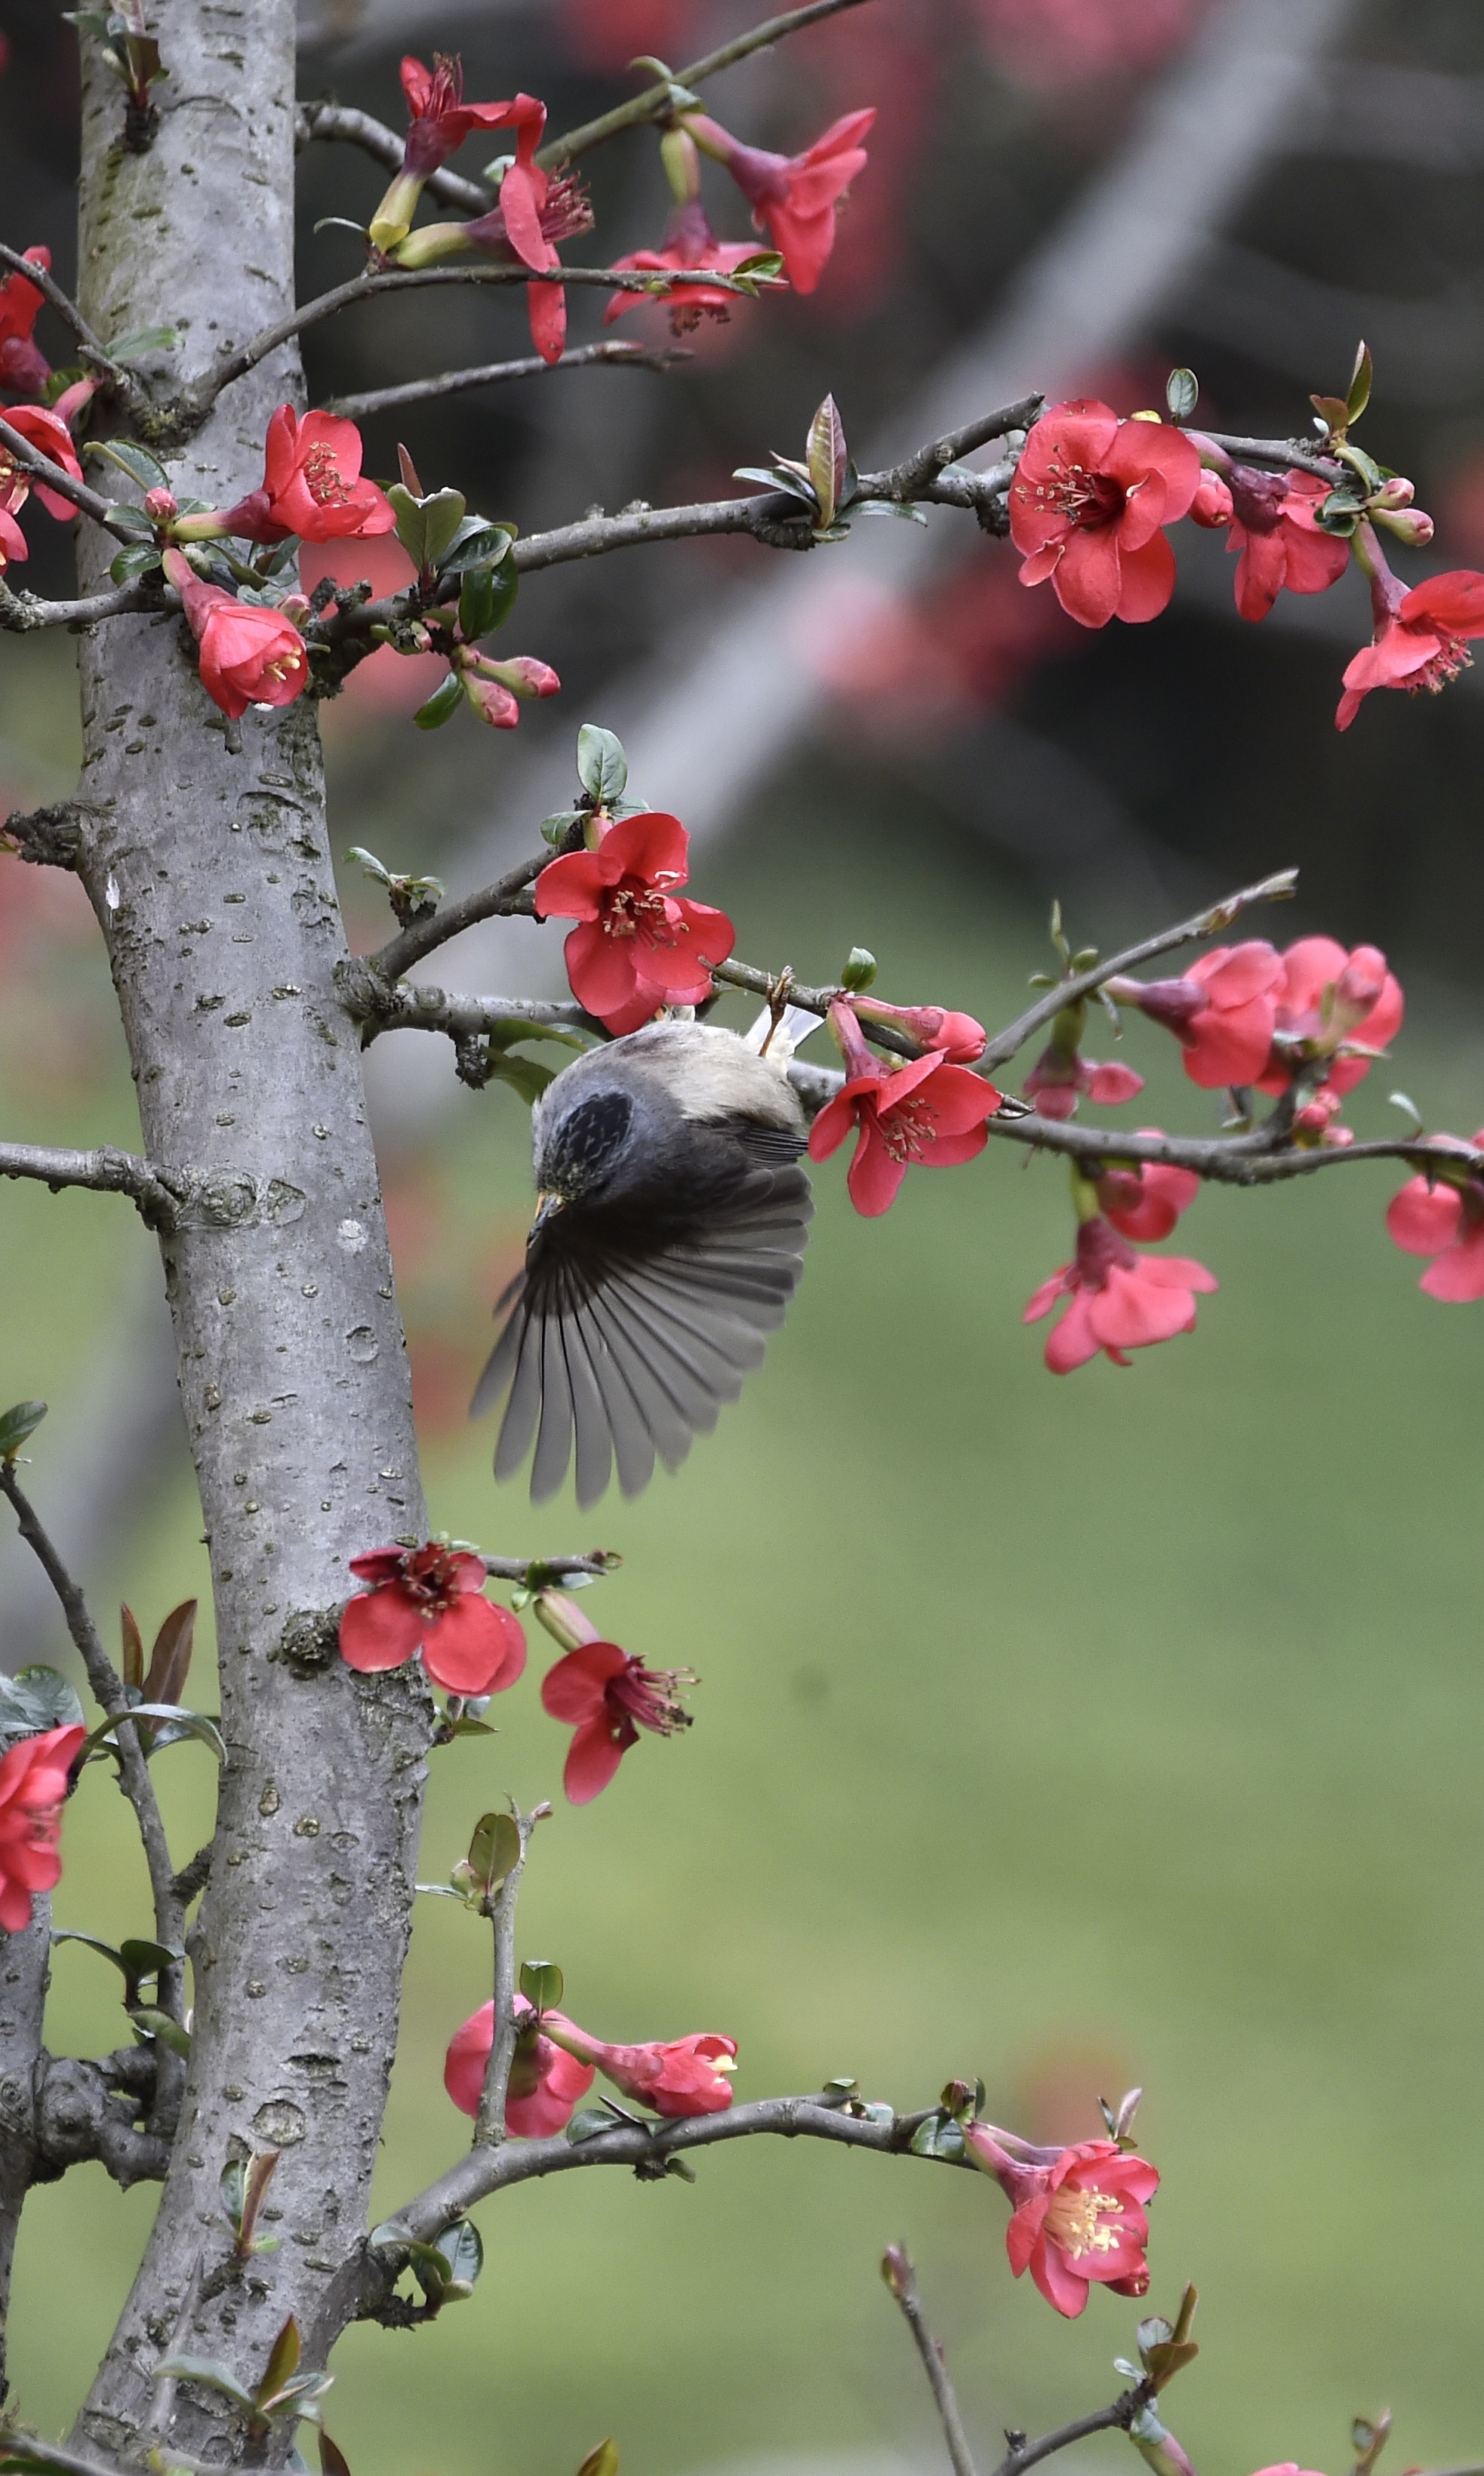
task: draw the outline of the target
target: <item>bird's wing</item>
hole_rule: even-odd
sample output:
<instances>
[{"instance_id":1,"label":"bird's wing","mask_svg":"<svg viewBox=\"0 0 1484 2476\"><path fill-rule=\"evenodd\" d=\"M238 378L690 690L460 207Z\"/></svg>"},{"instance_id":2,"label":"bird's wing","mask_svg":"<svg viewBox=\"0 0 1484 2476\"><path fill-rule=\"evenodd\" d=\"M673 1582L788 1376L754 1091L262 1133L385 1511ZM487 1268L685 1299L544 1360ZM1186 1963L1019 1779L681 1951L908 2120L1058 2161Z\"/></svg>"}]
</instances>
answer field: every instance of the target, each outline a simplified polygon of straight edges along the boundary
<instances>
[{"instance_id":1,"label":"bird's wing","mask_svg":"<svg viewBox=\"0 0 1484 2476\"><path fill-rule=\"evenodd\" d=\"M799 1277L813 1202L806 1174L792 1158L782 1167L752 1167L724 1204L711 1208L703 1227L651 1249L581 1227L580 1216L556 1215L534 1234L509 1316L477 1389L472 1408L477 1416L509 1392L493 1462L497 1478L512 1476L534 1440L532 1498L542 1501L559 1487L576 1443L578 1503L585 1509L602 1495L615 1461L622 1492L631 1496L649 1482L656 1457L673 1469L684 1458L694 1434L713 1427L722 1402L737 1398L744 1374L763 1357L766 1334L781 1323Z\"/></svg>"}]
</instances>

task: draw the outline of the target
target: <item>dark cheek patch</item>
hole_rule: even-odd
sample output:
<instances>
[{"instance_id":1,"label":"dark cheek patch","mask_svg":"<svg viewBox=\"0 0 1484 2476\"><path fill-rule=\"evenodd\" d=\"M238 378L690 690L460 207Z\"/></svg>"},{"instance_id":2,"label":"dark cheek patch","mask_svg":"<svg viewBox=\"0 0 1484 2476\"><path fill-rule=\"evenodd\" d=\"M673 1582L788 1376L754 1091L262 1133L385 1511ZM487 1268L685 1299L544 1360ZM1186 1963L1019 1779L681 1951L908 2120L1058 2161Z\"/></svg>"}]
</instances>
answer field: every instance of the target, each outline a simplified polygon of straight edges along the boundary
<instances>
[{"instance_id":1,"label":"dark cheek patch","mask_svg":"<svg viewBox=\"0 0 1484 2476\"><path fill-rule=\"evenodd\" d=\"M621 1151L630 1131L633 1111L632 1100L624 1092L612 1091L592 1096L571 1109L555 1131L542 1163L542 1181L559 1191L586 1189L603 1176Z\"/></svg>"}]
</instances>

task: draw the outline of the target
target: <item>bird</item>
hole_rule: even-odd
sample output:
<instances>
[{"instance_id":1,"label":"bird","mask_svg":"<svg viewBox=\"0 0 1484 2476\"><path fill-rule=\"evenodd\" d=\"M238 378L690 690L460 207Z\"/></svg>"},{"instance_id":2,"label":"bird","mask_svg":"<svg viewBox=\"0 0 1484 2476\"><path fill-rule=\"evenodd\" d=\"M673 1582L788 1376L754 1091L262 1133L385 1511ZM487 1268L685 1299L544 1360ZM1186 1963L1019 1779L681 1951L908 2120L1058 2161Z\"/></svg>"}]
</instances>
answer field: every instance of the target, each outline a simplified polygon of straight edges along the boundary
<instances>
[{"instance_id":1,"label":"bird","mask_svg":"<svg viewBox=\"0 0 1484 2476\"><path fill-rule=\"evenodd\" d=\"M657 1459L674 1471L764 1355L766 1334L780 1325L799 1280L814 1201L801 1157L807 1142L804 1112L784 1075L794 1027L790 1008L761 1055L771 1018L765 1013L749 1036L705 1023L665 1017L585 1053L555 1077L532 1109L532 1155L538 1200L522 1271L495 1305L507 1320L474 1395L470 1416L480 1417L509 1393L493 1457L497 1481L514 1475L534 1440L530 1496L539 1503L560 1487L575 1447L577 1501L583 1510L602 1497L615 1465L621 1492L633 1497L650 1482Z\"/></svg>"}]
</instances>

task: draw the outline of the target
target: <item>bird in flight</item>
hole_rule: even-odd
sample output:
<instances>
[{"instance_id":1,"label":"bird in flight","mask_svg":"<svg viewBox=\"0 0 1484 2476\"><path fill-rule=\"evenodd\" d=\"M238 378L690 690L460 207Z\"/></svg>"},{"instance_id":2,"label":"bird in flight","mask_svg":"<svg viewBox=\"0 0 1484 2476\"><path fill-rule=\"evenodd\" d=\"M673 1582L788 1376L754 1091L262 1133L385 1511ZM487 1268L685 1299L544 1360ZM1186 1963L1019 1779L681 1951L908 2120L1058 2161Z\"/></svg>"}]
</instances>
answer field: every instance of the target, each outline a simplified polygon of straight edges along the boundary
<instances>
[{"instance_id":1,"label":"bird in flight","mask_svg":"<svg viewBox=\"0 0 1484 2476\"><path fill-rule=\"evenodd\" d=\"M585 1509L603 1495L614 1465L625 1496L644 1488L658 1458L674 1470L757 1364L798 1284L813 1201L801 1158L807 1139L804 1113L782 1072L788 1041L778 1063L758 1052L767 1015L750 1037L693 1021L662 1020L589 1052L555 1077L532 1110L533 1161L539 1201L521 1273L496 1305L507 1318L473 1398L473 1417L508 1396L493 1459L497 1480L512 1476L534 1440L530 1494L540 1502L561 1486L575 1445L577 1502Z\"/></svg>"}]
</instances>

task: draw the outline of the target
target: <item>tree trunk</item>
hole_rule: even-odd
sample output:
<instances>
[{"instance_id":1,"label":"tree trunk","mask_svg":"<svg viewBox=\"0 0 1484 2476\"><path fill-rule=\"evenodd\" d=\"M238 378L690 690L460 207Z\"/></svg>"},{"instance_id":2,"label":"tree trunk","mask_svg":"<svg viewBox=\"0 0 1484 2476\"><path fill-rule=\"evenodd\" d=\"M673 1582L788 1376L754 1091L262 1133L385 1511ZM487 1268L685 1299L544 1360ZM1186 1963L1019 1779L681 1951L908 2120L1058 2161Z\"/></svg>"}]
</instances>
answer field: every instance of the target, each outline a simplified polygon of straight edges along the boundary
<instances>
[{"instance_id":1,"label":"tree trunk","mask_svg":"<svg viewBox=\"0 0 1484 2476\"><path fill-rule=\"evenodd\" d=\"M180 2134L143 2265L80 2421L91 2441L123 2454L164 2418L153 2366L170 2349L221 2358L252 2389L286 2314L310 2326L325 2287L361 2234L394 2045L429 1724L428 1696L413 1671L363 1681L341 1664L325 1616L348 1596L352 1554L425 1527L406 1361L356 1036L334 991L345 941L331 870L315 709L309 700L227 726L200 684L186 624L127 616L83 638L82 874L106 938L138 1095L145 1151L188 1196L161 1247L182 1392L211 1559L227 1761L210 1879L193 1937L195 2028ZM292 306L294 25L293 0L155 0L152 16L170 75L152 151L124 151L122 91L85 41L80 303L104 338L155 325L177 329L176 377L187 380ZM279 401L303 402L297 355L284 351L235 385L169 467L176 493L225 506L260 482L265 422ZM266 2214L280 2249L236 2266L217 2190L223 2166L245 2147L282 2150ZM212 2391L186 2389L168 2429L184 2448L219 2457L232 2413ZM95 533L92 559L83 589L99 582L108 548Z\"/></svg>"}]
</instances>

